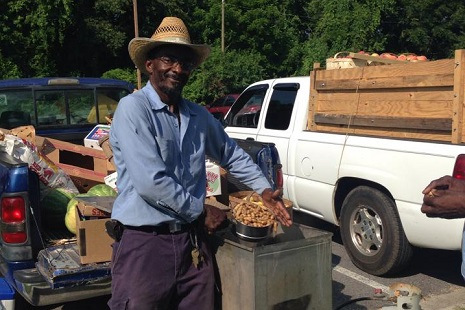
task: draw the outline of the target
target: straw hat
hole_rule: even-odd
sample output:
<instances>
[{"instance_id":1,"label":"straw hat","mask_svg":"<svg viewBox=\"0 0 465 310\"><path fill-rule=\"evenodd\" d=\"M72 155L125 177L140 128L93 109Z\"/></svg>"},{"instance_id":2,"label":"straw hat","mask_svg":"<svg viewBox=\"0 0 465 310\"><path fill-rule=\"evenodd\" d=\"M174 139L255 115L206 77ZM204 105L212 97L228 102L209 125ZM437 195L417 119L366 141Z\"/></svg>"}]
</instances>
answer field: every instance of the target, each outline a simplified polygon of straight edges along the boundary
<instances>
[{"instance_id":1,"label":"straw hat","mask_svg":"<svg viewBox=\"0 0 465 310\"><path fill-rule=\"evenodd\" d=\"M158 46L169 44L176 44L186 46L192 49L192 50L196 55L196 67L200 65L208 56L210 52L210 46L203 44L191 44L189 33L183 21L176 17L165 17L152 36L149 38L138 37L131 40L128 46L129 54L132 60L138 69L147 74L150 74L145 69L146 56L149 51Z\"/></svg>"}]
</instances>

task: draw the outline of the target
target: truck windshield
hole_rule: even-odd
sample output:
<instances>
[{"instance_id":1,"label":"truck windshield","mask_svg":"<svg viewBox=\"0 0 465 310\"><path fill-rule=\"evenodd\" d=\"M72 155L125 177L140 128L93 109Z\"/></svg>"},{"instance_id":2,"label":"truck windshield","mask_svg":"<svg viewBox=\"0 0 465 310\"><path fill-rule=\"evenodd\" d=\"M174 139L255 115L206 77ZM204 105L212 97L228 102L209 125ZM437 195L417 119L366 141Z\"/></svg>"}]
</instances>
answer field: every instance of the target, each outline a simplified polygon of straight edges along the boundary
<instances>
[{"instance_id":1,"label":"truck windshield","mask_svg":"<svg viewBox=\"0 0 465 310\"><path fill-rule=\"evenodd\" d=\"M38 129L53 126L69 126L83 124L88 124L107 123L107 117L111 117L116 109L119 100L130 92L128 90L120 88L91 88L89 89L50 89L46 90L32 89L17 89L3 90L0 94L0 127L8 129L25 125L32 125Z\"/></svg>"}]
</instances>

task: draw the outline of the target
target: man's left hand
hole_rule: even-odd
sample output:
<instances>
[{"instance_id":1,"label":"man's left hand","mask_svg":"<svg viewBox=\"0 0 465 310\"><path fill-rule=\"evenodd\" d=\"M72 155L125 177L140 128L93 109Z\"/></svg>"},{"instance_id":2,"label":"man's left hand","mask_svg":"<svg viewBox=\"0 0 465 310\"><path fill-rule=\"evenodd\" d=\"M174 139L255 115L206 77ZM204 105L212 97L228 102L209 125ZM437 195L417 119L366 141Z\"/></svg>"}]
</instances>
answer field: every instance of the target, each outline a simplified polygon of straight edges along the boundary
<instances>
[{"instance_id":1,"label":"man's left hand","mask_svg":"<svg viewBox=\"0 0 465 310\"><path fill-rule=\"evenodd\" d=\"M281 197L281 191L279 190L273 191L269 188L263 191L261 195L264 205L272 211L275 215L281 224L285 226L292 226L292 221L289 212L287 211L283 201Z\"/></svg>"}]
</instances>

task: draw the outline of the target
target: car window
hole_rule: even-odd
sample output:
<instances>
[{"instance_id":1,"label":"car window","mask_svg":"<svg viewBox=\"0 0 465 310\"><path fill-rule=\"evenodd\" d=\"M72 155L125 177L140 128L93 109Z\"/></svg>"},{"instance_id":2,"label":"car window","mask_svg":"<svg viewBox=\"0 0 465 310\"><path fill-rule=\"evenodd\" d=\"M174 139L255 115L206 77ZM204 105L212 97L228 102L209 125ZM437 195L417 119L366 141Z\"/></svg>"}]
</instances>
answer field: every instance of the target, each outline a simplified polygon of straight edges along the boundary
<instances>
[{"instance_id":1,"label":"car window","mask_svg":"<svg viewBox=\"0 0 465 310\"><path fill-rule=\"evenodd\" d=\"M269 85L258 85L250 88L245 91L235 102L227 116L226 123L227 121L228 126L239 127L257 128L260 115L261 108Z\"/></svg>"},{"instance_id":2,"label":"car window","mask_svg":"<svg viewBox=\"0 0 465 310\"><path fill-rule=\"evenodd\" d=\"M0 128L9 129L21 126L34 125L37 135L58 139L82 145L86 135L98 124L108 124L114 113L120 99L133 91L134 87L128 83L103 79L62 79L36 78L32 79L0 80Z\"/></svg>"},{"instance_id":3,"label":"car window","mask_svg":"<svg viewBox=\"0 0 465 310\"><path fill-rule=\"evenodd\" d=\"M273 92L270 101L265 120L265 128L269 129L284 130L288 129L289 126L293 108L299 85L293 83L291 84L278 84L274 86Z\"/></svg>"},{"instance_id":4,"label":"car window","mask_svg":"<svg viewBox=\"0 0 465 310\"><path fill-rule=\"evenodd\" d=\"M117 89L97 89L97 95L98 115L99 123L104 123L108 122L108 119L111 118L116 110L117 105L120 99L126 95L128 92ZM91 123L95 123L97 119L97 111L94 105L87 116L87 121Z\"/></svg>"},{"instance_id":5,"label":"car window","mask_svg":"<svg viewBox=\"0 0 465 310\"><path fill-rule=\"evenodd\" d=\"M229 96L228 96L225 101L224 104L224 106L230 106L234 103L235 99L235 97Z\"/></svg>"},{"instance_id":6,"label":"car window","mask_svg":"<svg viewBox=\"0 0 465 310\"><path fill-rule=\"evenodd\" d=\"M66 101L64 91L36 91L36 100L37 114L38 126L63 125L67 123L66 118Z\"/></svg>"},{"instance_id":7,"label":"car window","mask_svg":"<svg viewBox=\"0 0 465 310\"><path fill-rule=\"evenodd\" d=\"M96 120L90 121L88 120L88 116L90 112L95 106L94 95L93 90L80 90L76 91L71 91L67 92L69 109L70 120L69 124L81 124L96 123Z\"/></svg>"},{"instance_id":8,"label":"car window","mask_svg":"<svg viewBox=\"0 0 465 310\"><path fill-rule=\"evenodd\" d=\"M8 129L25 125L35 124L35 118L33 118L34 112L33 98L33 94L31 90L13 91L5 90L0 93L0 128L4 128Z\"/></svg>"}]
</instances>

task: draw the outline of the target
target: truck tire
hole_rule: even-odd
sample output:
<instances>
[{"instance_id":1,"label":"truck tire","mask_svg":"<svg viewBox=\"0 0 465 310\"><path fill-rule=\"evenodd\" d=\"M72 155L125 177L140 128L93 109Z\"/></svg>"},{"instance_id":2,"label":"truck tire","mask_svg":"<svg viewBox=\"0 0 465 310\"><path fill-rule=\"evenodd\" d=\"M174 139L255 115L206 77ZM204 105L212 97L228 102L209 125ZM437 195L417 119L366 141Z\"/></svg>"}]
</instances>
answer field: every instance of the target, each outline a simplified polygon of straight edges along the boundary
<instances>
[{"instance_id":1,"label":"truck tire","mask_svg":"<svg viewBox=\"0 0 465 310\"><path fill-rule=\"evenodd\" d=\"M405 236L395 204L393 200L382 192L376 189L366 186L359 186L352 190L344 200L342 207L340 218L340 230L342 241L347 252L353 263L360 269L372 275L380 276L394 274L405 268L409 263L413 253L413 249Z\"/></svg>"}]
</instances>

